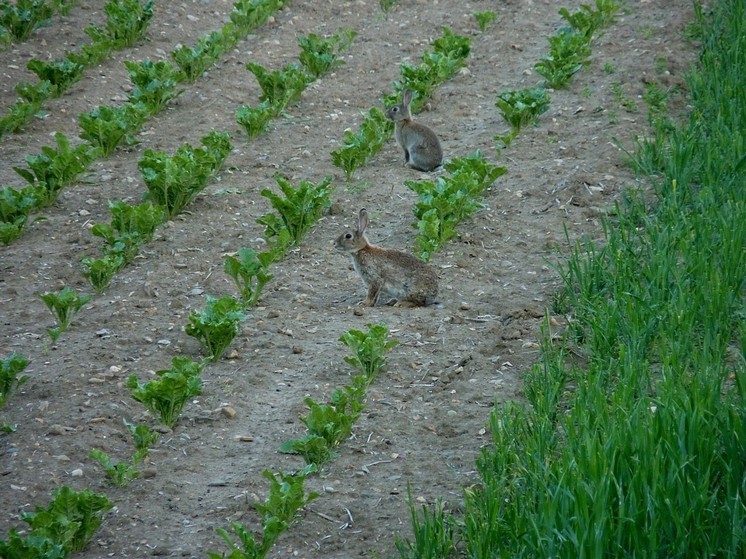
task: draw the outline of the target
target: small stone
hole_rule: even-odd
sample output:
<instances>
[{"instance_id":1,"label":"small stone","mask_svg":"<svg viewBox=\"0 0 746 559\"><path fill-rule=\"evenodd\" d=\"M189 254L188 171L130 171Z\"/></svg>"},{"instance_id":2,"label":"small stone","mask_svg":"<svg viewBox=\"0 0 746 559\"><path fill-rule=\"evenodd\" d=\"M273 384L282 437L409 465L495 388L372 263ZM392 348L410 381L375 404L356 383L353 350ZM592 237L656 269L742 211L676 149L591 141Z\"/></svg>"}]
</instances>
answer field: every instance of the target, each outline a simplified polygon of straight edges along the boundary
<instances>
[{"instance_id":1,"label":"small stone","mask_svg":"<svg viewBox=\"0 0 746 559\"><path fill-rule=\"evenodd\" d=\"M85 217L90 215L90 213L88 210L82 209L77 213L82 217Z\"/></svg>"},{"instance_id":2,"label":"small stone","mask_svg":"<svg viewBox=\"0 0 746 559\"><path fill-rule=\"evenodd\" d=\"M53 424L50 428L48 432L48 435L57 436L63 435L66 431L64 427L58 424Z\"/></svg>"},{"instance_id":3,"label":"small stone","mask_svg":"<svg viewBox=\"0 0 746 559\"><path fill-rule=\"evenodd\" d=\"M469 304L465 302L461 302L460 306L460 310L466 311L471 309L469 308L471 308Z\"/></svg>"},{"instance_id":4,"label":"small stone","mask_svg":"<svg viewBox=\"0 0 746 559\"><path fill-rule=\"evenodd\" d=\"M230 419L233 419L237 414L236 410L231 406L223 406L220 410L222 415Z\"/></svg>"},{"instance_id":5,"label":"small stone","mask_svg":"<svg viewBox=\"0 0 746 559\"><path fill-rule=\"evenodd\" d=\"M69 462L70 460L70 459L67 455L61 454L63 455L57 455L52 457L60 461L65 462Z\"/></svg>"},{"instance_id":6,"label":"small stone","mask_svg":"<svg viewBox=\"0 0 746 559\"><path fill-rule=\"evenodd\" d=\"M292 349L292 353L295 354L302 354L303 352L303 348L300 346L293 346Z\"/></svg>"},{"instance_id":7,"label":"small stone","mask_svg":"<svg viewBox=\"0 0 746 559\"><path fill-rule=\"evenodd\" d=\"M157 344L161 346L167 346L171 344L171 341L167 339L160 339L162 340L158 340Z\"/></svg>"},{"instance_id":8,"label":"small stone","mask_svg":"<svg viewBox=\"0 0 746 559\"><path fill-rule=\"evenodd\" d=\"M241 442L252 442L254 441L254 437L252 436L245 435L241 435L237 437L237 440Z\"/></svg>"},{"instance_id":9,"label":"small stone","mask_svg":"<svg viewBox=\"0 0 746 559\"><path fill-rule=\"evenodd\" d=\"M280 313L276 310L270 310L267 315L267 318L271 319L274 318L278 318L280 315Z\"/></svg>"},{"instance_id":10,"label":"small stone","mask_svg":"<svg viewBox=\"0 0 746 559\"><path fill-rule=\"evenodd\" d=\"M155 477L157 473L157 472L156 468L152 467L148 467L150 468L146 468L141 471L141 477L144 479L150 479Z\"/></svg>"},{"instance_id":11,"label":"small stone","mask_svg":"<svg viewBox=\"0 0 746 559\"><path fill-rule=\"evenodd\" d=\"M447 415L453 417L457 415L457 412L454 410L448 410L447 413Z\"/></svg>"},{"instance_id":12,"label":"small stone","mask_svg":"<svg viewBox=\"0 0 746 559\"><path fill-rule=\"evenodd\" d=\"M71 472L71 476L76 477L82 477L83 475L83 470L79 468L77 469L76 469Z\"/></svg>"},{"instance_id":13,"label":"small stone","mask_svg":"<svg viewBox=\"0 0 746 559\"><path fill-rule=\"evenodd\" d=\"M364 315L364 311L362 308L358 307L356 307L353 311L354 316L362 316Z\"/></svg>"}]
</instances>

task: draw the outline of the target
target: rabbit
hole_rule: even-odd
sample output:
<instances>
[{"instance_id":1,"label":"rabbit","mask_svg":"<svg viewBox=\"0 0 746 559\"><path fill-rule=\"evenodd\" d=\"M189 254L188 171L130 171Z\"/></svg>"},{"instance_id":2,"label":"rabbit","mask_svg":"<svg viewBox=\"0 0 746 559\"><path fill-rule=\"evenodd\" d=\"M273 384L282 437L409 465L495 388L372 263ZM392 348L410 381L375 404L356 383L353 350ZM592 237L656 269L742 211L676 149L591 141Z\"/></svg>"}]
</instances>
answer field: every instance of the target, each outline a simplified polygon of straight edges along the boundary
<instances>
[{"instance_id":1,"label":"rabbit","mask_svg":"<svg viewBox=\"0 0 746 559\"><path fill-rule=\"evenodd\" d=\"M443 152L437 136L429 127L413 121L409 106L412 100L412 91L406 88L402 94L402 102L389 108L385 113L386 117L395 123L395 138L398 144L403 148L405 156L405 163L420 171L433 171L443 163Z\"/></svg>"},{"instance_id":2,"label":"rabbit","mask_svg":"<svg viewBox=\"0 0 746 559\"><path fill-rule=\"evenodd\" d=\"M438 277L432 268L413 255L403 251L371 245L364 234L369 222L366 209L360 209L357 229L349 230L338 237L335 242L335 249L339 252L347 253L351 256L354 268L362 278L368 289L367 298L360 303L366 306L375 306L384 294L395 300L395 306L409 307L424 306L433 303L438 291ZM380 301L385 304L390 301Z\"/></svg>"}]
</instances>

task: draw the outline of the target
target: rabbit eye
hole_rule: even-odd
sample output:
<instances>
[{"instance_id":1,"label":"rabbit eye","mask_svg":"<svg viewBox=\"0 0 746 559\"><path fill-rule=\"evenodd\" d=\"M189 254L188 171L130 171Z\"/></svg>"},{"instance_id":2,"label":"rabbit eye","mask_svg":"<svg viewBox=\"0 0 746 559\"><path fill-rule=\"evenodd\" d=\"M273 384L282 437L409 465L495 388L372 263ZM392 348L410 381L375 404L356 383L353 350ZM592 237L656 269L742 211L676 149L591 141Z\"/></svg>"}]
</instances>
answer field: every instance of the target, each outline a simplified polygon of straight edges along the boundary
<instances>
[{"instance_id":1,"label":"rabbit eye","mask_svg":"<svg viewBox=\"0 0 746 559\"><path fill-rule=\"evenodd\" d=\"M399 107L397 106L396 106L392 108L392 112L397 112L399 111Z\"/></svg>"},{"instance_id":2,"label":"rabbit eye","mask_svg":"<svg viewBox=\"0 0 746 559\"><path fill-rule=\"evenodd\" d=\"M352 234L351 233L347 233L346 235L345 233L345 239L350 239L352 238Z\"/></svg>"}]
</instances>

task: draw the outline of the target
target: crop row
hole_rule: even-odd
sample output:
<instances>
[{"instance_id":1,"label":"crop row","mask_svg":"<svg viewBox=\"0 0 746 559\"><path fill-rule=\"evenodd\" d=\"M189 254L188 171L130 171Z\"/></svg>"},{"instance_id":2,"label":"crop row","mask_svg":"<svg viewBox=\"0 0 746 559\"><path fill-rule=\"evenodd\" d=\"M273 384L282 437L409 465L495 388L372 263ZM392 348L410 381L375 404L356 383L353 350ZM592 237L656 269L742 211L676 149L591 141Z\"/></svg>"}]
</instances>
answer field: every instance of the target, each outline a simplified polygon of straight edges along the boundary
<instances>
[{"instance_id":1,"label":"crop row","mask_svg":"<svg viewBox=\"0 0 746 559\"><path fill-rule=\"evenodd\" d=\"M0 46L7 46L12 40L19 41L25 40L29 34L39 27L47 24L56 11L66 16L75 4L77 0L18 0L13 4L9 0L1 0L0 5Z\"/></svg>"}]
</instances>

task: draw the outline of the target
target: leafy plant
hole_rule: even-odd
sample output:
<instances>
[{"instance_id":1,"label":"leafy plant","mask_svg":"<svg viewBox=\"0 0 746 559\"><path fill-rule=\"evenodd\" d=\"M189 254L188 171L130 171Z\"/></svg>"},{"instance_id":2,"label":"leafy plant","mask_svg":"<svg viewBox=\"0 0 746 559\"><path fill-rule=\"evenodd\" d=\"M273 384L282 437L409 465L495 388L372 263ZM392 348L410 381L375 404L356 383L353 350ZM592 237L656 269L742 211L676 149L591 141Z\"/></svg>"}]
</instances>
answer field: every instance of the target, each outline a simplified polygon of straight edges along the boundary
<instances>
[{"instance_id":1,"label":"leafy plant","mask_svg":"<svg viewBox=\"0 0 746 559\"><path fill-rule=\"evenodd\" d=\"M345 361L362 372L368 379L373 380L379 371L385 369L386 359L386 354L399 343L395 340L387 340L389 332L385 324L381 323L373 325L368 324L368 333L353 329L347 331L338 340L352 350L353 356L345 356Z\"/></svg>"},{"instance_id":2,"label":"leafy plant","mask_svg":"<svg viewBox=\"0 0 746 559\"><path fill-rule=\"evenodd\" d=\"M201 394L202 382L200 375L204 366L204 362L196 362L186 356L175 356L172 360L172 365L171 369L155 371L157 378L146 383L139 383L136 375L131 375L128 379L127 386L132 392L132 396L135 400L144 404L154 417L158 418L164 425L173 429L186 402L194 396Z\"/></svg>"},{"instance_id":3,"label":"leafy plant","mask_svg":"<svg viewBox=\"0 0 746 559\"><path fill-rule=\"evenodd\" d=\"M550 45L550 54L535 64L535 69L546 81L549 86L556 89L564 87L581 68L587 63L587 59L591 53L589 37L570 28L563 28L555 35L548 38Z\"/></svg>"},{"instance_id":4,"label":"leafy plant","mask_svg":"<svg viewBox=\"0 0 746 559\"><path fill-rule=\"evenodd\" d=\"M57 293L49 292L39 295L52 313L56 318L58 322L58 326L54 328L48 328L47 330L53 342L68 328L73 318L86 303L91 299L91 295L86 294L80 295L70 287L65 287Z\"/></svg>"},{"instance_id":5,"label":"leafy plant","mask_svg":"<svg viewBox=\"0 0 746 559\"><path fill-rule=\"evenodd\" d=\"M276 474L268 470L263 471L263 476L270 481L269 495L264 503L254 505L262 518L262 532L261 543L257 542L255 535L239 522L232 522L231 527L238 539L238 546L227 530L220 528L215 531L223 539L228 546L230 551L228 555L211 552L207 553L210 559L264 559L281 534L285 532L296 518L298 511L319 496L316 492L305 493L303 485L306 477L317 471L313 465L309 465L303 470L295 474L290 475L280 472Z\"/></svg>"},{"instance_id":6,"label":"leafy plant","mask_svg":"<svg viewBox=\"0 0 746 559\"><path fill-rule=\"evenodd\" d=\"M232 278L240 293L244 309L255 305L265 285L273 277L269 272L269 266L272 261L272 255L268 253L259 253L248 247L240 248L236 257L227 254L224 260L224 270L227 275Z\"/></svg>"},{"instance_id":7,"label":"leafy plant","mask_svg":"<svg viewBox=\"0 0 746 559\"><path fill-rule=\"evenodd\" d=\"M270 101L262 101L257 106L243 105L239 106L236 111L236 122L243 127L246 132L249 139L253 139L263 133L266 129L269 122L276 114L276 108Z\"/></svg>"},{"instance_id":8,"label":"leafy plant","mask_svg":"<svg viewBox=\"0 0 746 559\"><path fill-rule=\"evenodd\" d=\"M96 449L92 449L89 454L90 457L98 462L104 469L107 475L115 486L121 487L126 486L140 475L139 466L148 455L150 446L158 439L159 435L151 430L147 425L143 424L134 425L129 423L125 420L124 422L134 439L136 448L136 451L129 462L121 461L114 463L106 452Z\"/></svg>"},{"instance_id":9,"label":"leafy plant","mask_svg":"<svg viewBox=\"0 0 746 559\"><path fill-rule=\"evenodd\" d=\"M233 5L233 9L230 15L230 21L235 30L235 34L241 37L245 36L257 27L265 22L271 14L280 9L285 4L284 0L236 0Z\"/></svg>"},{"instance_id":10,"label":"leafy plant","mask_svg":"<svg viewBox=\"0 0 746 559\"><path fill-rule=\"evenodd\" d=\"M214 31L199 38L196 44L193 48L182 46L171 53L172 57L181 70L187 81L191 83L195 82L209 67L211 67L230 46L226 40L226 36L220 31Z\"/></svg>"},{"instance_id":11,"label":"leafy plant","mask_svg":"<svg viewBox=\"0 0 746 559\"><path fill-rule=\"evenodd\" d=\"M88 489L78 492L64 485L53 490L53 499L46 508L37 506L34 512L21 512L21 519L31 527L24 539L16 530L11 529L9 541L0 541L0 554L10 559L43 557L53 559L61 559L71 553L83 550L102 522L103 513L114 507L105 494L94 494Z\"/></svg>"},{"instance_id":12,"label":"leafy plant","mask_svg":"<svg viewBox=\"0 0 746 559\"><path fill-rule=\"evenodd\" d=\"M39 114L42 106L38 103L32 103L20 100L11 105L5 115L0 118L0 137L9 132L15 133L19 132Z\"/></svg>"},{"instance_id":13,"label":"leafy plant","mask_svg":"<svg viewBox=\"0 0 746 559\"><path fill-rule=\"evenodd\" d=\"M275 178L284 196L279 195L268 189L264 189L259 193L268 200L277 213L268 213L257 219L257 223L265 226L265 239L276 242L283 239L282 231L287 231L285 238L289 240L290 245L300 245L304 237L331 204L330 196L333 189L330 176L324 178L317 185L303 179L296 189L290 181L276 173Z\"/></svg>"},{"instance_id":14,"label":"leafy plant","mask_svg":"<svg viewBox=\"0 0 746 559\"><path fill-rule=\"evenodd\" d=\"M343 147L331 152L333 164L344 170L348 180L352 177L356 169L363 166L381 149L393 132L393 124L388 120L380 109L373 106L365 116L357 134L347 129L343 139Z\"/></svg>"},{"instance_id":15,"label":"leafy plant","mask_svg":"<svg viewBox=\"0 0 746 559\"><path fill-rule=\"evenodd\" d=\"M129 102L133 104L141 104L146 108L145 112L149 115L153 115L161 111L166 104L177 95L176 86L181 79L182 74L178 71L167 61L159 61L154 63L148 59L141 62L125 61L124 63L128 71L129 76L135 87L128 97Z\"/></svg>"},{"instance_id":16,"label":"leafy plant","mask_svg":"<svg viewBox=\"0 0 746 559\"><path fill-rule=\"evenodd\" d=\"M395 545L402 559L444 559L458 556L456 545L459 539L460 527L456 519L451 515L445 512L443 500L438 499L433 507L422 506L421 515L417 509L412 498L410 485L407 487L407 501L410 511L414 541L395 537Z\"/></svg>"},{"instance_id":17,"label":"leafy plant","mask_svg":"<svg viewBox=\"0 0 746 559\"><path fill-rule=\"evenodd\" d=\"M114 276L120 269L126 265L125 257L118 255L108 255L98 259L83 258L81 262L84 268L83 274L89 281L97 293L101 293L111 282Z\"/></svg>"},{"instance_id":18,"label":"leafy plant","mask_svg":"<svg viewBox=\"0 0 746 559\"><path fill-rule=\"evenodd\" d=\"M216 175L232 147L228 134L213 131L201 139L202 147L195 148L188 144L179 147L174 155L170 156L164 152L158 152L148 149L138 163L138 167L148 188L147 199L163 206L169 219L183 210L207 185L209 179Z\"/></svg>"},{"instance_id":19,"label":"leafy plant","mask_svg":"<svg viewBox=\"0 0 746 559\"><path fill-rule=\"evenodd\" d=\"M305 72L296 64L287 64L278 70L270 71L258 64L249 62L246 66L249 71L254 74L263 92L259 100L268 102L273 109L275 115L279 114L288 104L297 99L314 78Z\"/></svg>"},{"instance_id":20,"label":"leafy plant","mask_svg":"<svg viewBox=\"0 0 746 559\"><path fill-rule=\"evenodd\" d=\"M19 190L10 187L0 188L0 241L7 245L21 235L28 218L28 214L39 206L39 197L44 198L46 193L43 187L33 186L27 186Z\"/></svg>"},{"instance_id":21,"label":"leafy plant","mask_svg":"<svg viewBox=\"0 0 746 559\"><path fill-rule=\"evenodd\" d=\"M30 185L42 187L34 192L38 205L48 205L54 202L63 188L77 179L88 167L93 158L94 154L89 145L84 143L73 148L64 134L55 132L56 149L45 146L41 148L41 154L24 158L29 169L14 167L15 172L27 181ZM44 197L37 197L43 192Z\"/></svg>"},{"instance_id":22,"label":"leafy plant","mask_svg":"<svg viewBox=\"0 0 746 559\"><path fill-rule=\"evenodd\" d=\"M497 18L497 14L493 11L485 11L481 12L474 12L473 14L478 24L479 28L481 32L485 32L490 23L494 22Z\"/></svg>"},{"instance_id":23,"label":"leafy plant","mask_svg":"<svg viewBox=\"0 0 746 559\"><path fill-rule=\"evenodd\" d=\"M0 359L0 408L2 408L15 390L27 381L29 377L25 375L19 377L19 374L28 366L28 360L25 356L12 352L6 358Z\"/></svg>"},{"instance_id":24,"label":"leafy plant","mask_svg":"<svg viewBox=\"0 0 746 559\"><path fill-rule=\"evenodd\" d=\"M560 8L559 13L571 26L574 30L590 39L600 29L607 27L613 23L616 13L620 10L621 4L615 0L595 0L595 10L590 4L581 4L578 10L572 13L566 8Z\"/></svg>"},{"instance_id":25,"label":"leafy plant","mask_svg":"<svg viewBox=\"0 0 746 559\"><path fill-rule=\"evenodd\" d=\"M399 0L379 0L379 6L383 13L386 14L393 9L393 7L397 4Z\"/></svg>"},{"instance_id":26,"label":"leafy plant","mask_svg":"<svg viewBox=\"0 0 746 559\"><path fill-rule=\"evenodd\" d=\"M356 36L356 32L350 29L343 29L338 33L326 39L312 33L304 37L299 37L298 42L301 49L299 60L308 73L317 79L335 67L344 63L338 59L339 53L347 50Z\"/></svg>"},{"instance_id":27,"label":"leafy plant","mask_svg":"<svg viewBox=\"0 0 746 559\"><path fill-rule=\"evenodd\" d=\"M548 110L550 99L545 89L537 87L520 90L506 91L498 94L496 104L505 120L517 131L526 125L535 122L539 116Z\"/></svg>"},{"instance_id":28,"label":"leafy plant","mask_svg":"<svg viewBox=\"0 0 746 559\"><path fill-rule=\"evenodd\" d=\"M27 68L35 74L36 74L41 82L49 82L52 86L50 93L52 97L59 97L70 87L77 82L83 77L85 70L85 65L66 59L47 62L36 59L30 60L27 64Z\"/></svg>"},{"instance_id":29,"label":"leafy plant","mask_svg":"<svg viewBox=\"0 0 746 559\"><path fill-rule=\"evenodd\" d=\"M94 43L105 44L108 48L117 49L131 46L144 35L153 16L154 0L107 0L104 9L106 20L104 29L92 24L84 30Z\"/></svg>"},{"instance_id":30,"label":"leafy plant","mask_svg":"<svg viewBox=\"0 0 746 559\"><path fill-rule=\"evenodd\" d=\"M47 22L51 17L53 13L52 7L44 0L16 0L15 4L5 0L0 1L0 25L6 29L17 41L23 41L33 30Z\"/></svg>"},{"instance_id":31,"label":"leafy plant","mask_svg":"<svg viewBox=\"0 0 746 559\"><path fill-rule=\"evenodd\" d=\"M487 162L479 151L475 153L464 158L454 158L443 166L450 176L439 177L434 181L406 181L405 185L417 193L419 198L413 209L417 222L418 234L416 241L420 255L426 261L444 244L456 235L455 226L482 206L478 196L508 170L504 167L496 166Z\"/></svg>"},{"instance_id":32,"label":"leafy plant","mask_svg":"<svg viewBox=\"0 0 746 559\"><path fill-rule=\"evenodd\" d=\"M208 296L205 308L200 311L194 311L188 316L189 323L185 328L186 334L194 337L201 342L208 354L208 359L213 361L219 359L238 333L240 322L244 321L246 317L242 311L243 304L231 296L223 296L218 299Z\"/></svg>"},{"instance_id":33,"label":"leafy plant","mask_svg":"<svg viewBox=\"0 0 746 559\"><path fill-rule=\"evenodd\" d=\"M142 108L127 104L119 107L105 106L95 107L91 112L79 114L79 123L84 132L80 135L83 139L87 140L98 149L101 157L107 157L112 154L119 144L125 142L128 146L135 143L133 136L141 127L146 115Z\"/></svg>"}]
</instances>

